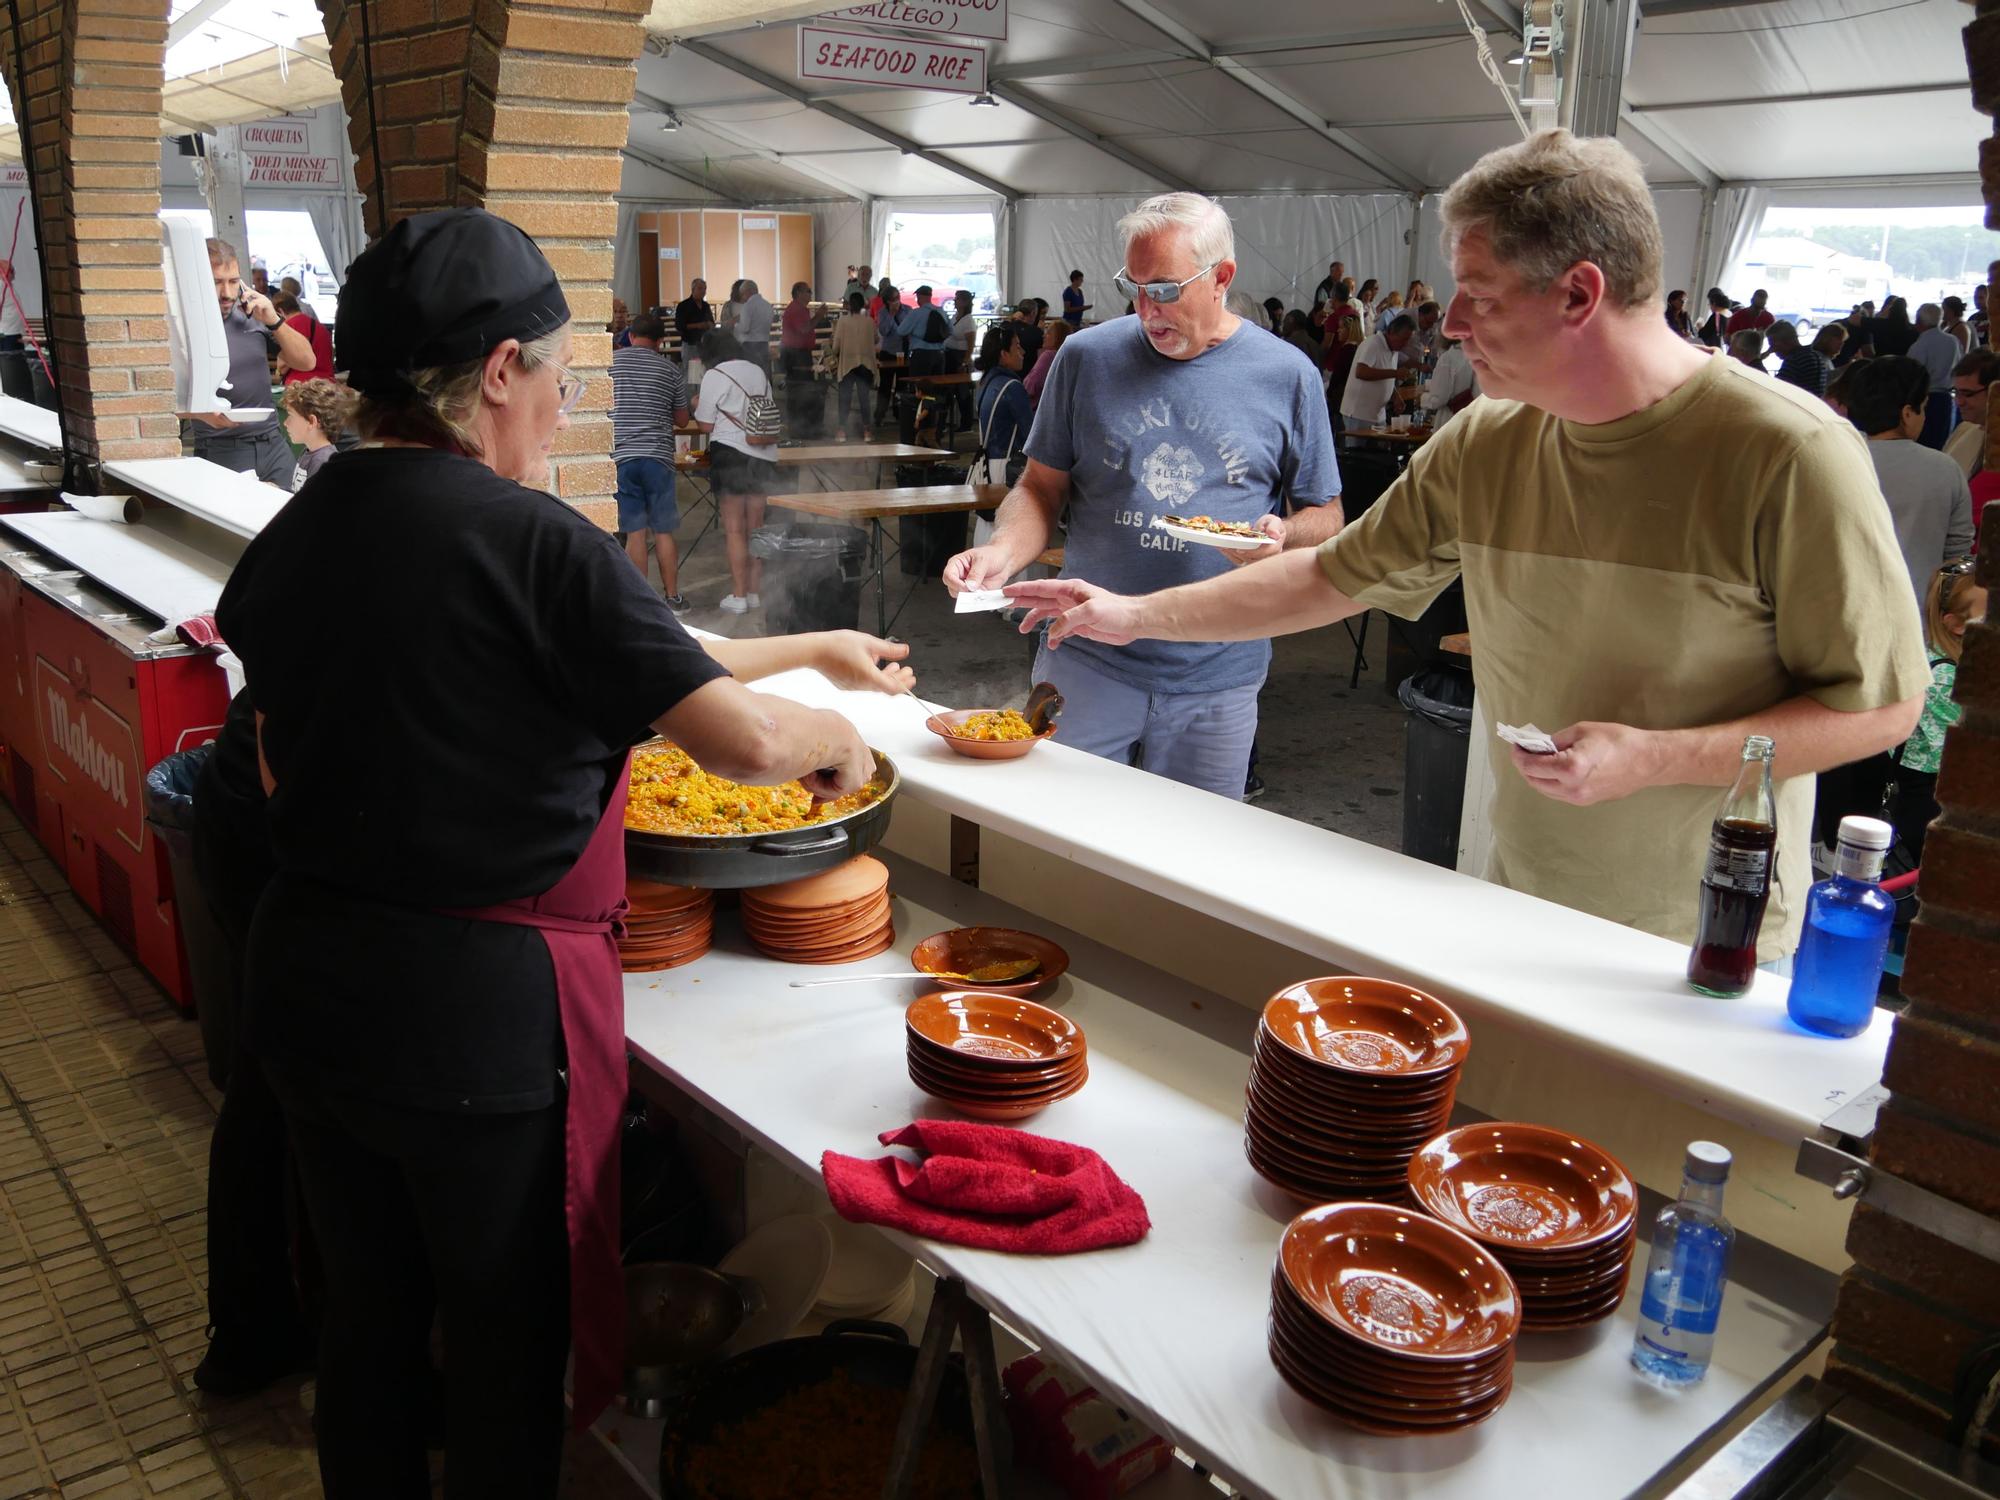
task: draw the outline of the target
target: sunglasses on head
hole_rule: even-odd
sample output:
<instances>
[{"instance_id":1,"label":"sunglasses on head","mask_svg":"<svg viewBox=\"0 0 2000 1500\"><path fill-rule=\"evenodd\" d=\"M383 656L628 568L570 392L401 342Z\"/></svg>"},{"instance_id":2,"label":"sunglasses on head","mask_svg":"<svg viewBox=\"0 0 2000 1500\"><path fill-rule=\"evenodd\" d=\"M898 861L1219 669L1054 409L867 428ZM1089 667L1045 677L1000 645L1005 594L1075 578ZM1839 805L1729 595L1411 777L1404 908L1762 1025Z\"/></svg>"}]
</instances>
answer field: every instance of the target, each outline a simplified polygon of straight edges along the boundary
<instances>
[{"instance_id":1,"label":"sunglasses on head","mask_svg":"<svg viewBox=\"0 0 2000 1500\"><path fill-rule=\"evenodd\" d=\"M1213 271L1220 262L1213 262L1185 280L1178 282L1171 281L1139 282L1129 277L1122 266L1113 283L1120 294L1135 302L1143 292L1148 300L1160 304L1179 301L1182 289Z\"/></svg>"}]
</instances>

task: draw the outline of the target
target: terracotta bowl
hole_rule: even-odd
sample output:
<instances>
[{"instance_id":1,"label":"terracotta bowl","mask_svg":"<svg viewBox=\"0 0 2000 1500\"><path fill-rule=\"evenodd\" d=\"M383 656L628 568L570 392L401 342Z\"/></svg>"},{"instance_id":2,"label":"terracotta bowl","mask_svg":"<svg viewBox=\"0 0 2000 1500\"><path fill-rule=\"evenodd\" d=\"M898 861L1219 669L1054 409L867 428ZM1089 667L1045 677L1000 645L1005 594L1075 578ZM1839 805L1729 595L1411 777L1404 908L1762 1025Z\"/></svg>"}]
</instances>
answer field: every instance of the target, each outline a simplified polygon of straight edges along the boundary
<instances>
[{"instance_id":1,"label":"terracotta bowl","mask_svg":"<svg viewBox=\"0 0 2000 1500\"><path fill-rule=\"evenodd\" d=\"M1306 1211L1286 1226L1277 1262L1287 1282L1316 1315L1357 1342L1407 1361L1460 1360L1500 1348L1515 1339L1521 1320L1521 1303L1510 1277L1487 1249L1439 1221L1384 1205L1334 1202Z\"/></svg>"},{"instance_id":2,"label":"terracotta bowl","mask_svg":"<svg viewBox=\"0 0 2000 1500\"><path fill-rule=\"evenodd\" d=\"M966 1079L931 1068L913 1054L906 1059L909 1076L928 1092L941 1097L996 1104L1026 1103L1036 1100L1047 1102L1075 1091L1088 1077L1087 1067L1079 1067L1061 1078L1037 1081L1031 1084L1009 1085Z\"/></svg>"},{"instance_id":3,"label":"terracotta bowl","mask_svg":"<svg viewBox=\"0 0 2000 1500\"><path fill-rule=\"evenodd\" d=\"M1538 1250L1571 1250L1613 1239L1633 1226L1637 1208L1636 1186L1621 1165L1600 1148L1559 1131L1536 1125L1490 1122L1449 1131L1428 1144L1412 1159L1409 1176L1413 1193L1428 1212L1483 1243L1500 1248L1515 1265Z\"/></svg>"},{"instance_id":4,"label":"terracotta bowl","mask_svg":"<svg viewBox=\"0 0 2000 1500\"><path fill-rule=\"evenodd\" d=\"M1338 1074L1387 1080L1442 1082L1440 1077L1461 1067L1470 1050L1469 1034L1462 1020L1445 1004L1422 992L1392 981L1355 976L1334 976L1303 981L1278 992L1265 1006L1261 1026L1294 1055Z\"/></svg>"},{"instance_id":5,"label":"terracotta bowl","mask_svg":"<svg viewBox=\"0 0 2000 1500\"><path fill-rule=\"evenodd\" d=\"M913 1066L920 1066L941 1079L958 1081L968 1086L1004 1090L1029 1090L1062 1083L1076 1076L1085 1067L1085 1054L1080 1053L1048 1067L1021 1068L1010 1066L994 1067L977 1058L942 1047L912 1033L908 1042L908 1056Z\"/></svg>"},{"instance_id":6,"label":"terracotta bowl","mask_svg":"<svg viewBox=\"0 0 2000 1500\"><path fill-rule=\"evenodd\" d=\"M989 1066L1041 1068L1084 1053L1087 1045L1082 1030L1058 1012L1022 998L979 991L949 990L920 997L906 1009L906 1027L920 1038Z\"/></svg>"},{"instance_id":7,"label":"terracotta bowl","mask_svg":"<svg viewBox=\"0 0 2000 1500\"><path fill-rule=\"evenodd\" d=\"M959 979L940 980L953 988L1005 994L1029 994L1052 983L1068 970L1069 955L1060 945L1032 933L998 927L961 927L934 934L917 943L911 953L913 967L925 972L962 974L984 965L1015 960L1036 959L1041 966L1025 979L1004 983L975 983Z\"/></svg>"},{"instance_id":8,"label":"terracotta bowl","mask_svg":"<svg viewBox=\"0 0 2000 1500\"><path fill-rule=\"evenodd\" d=\"M944 740L951 750L965 757L984 760L1009 760L1021 758L1043 741L1054 737L1059 726L1053 724L1041 734L1028 739L1007 741L988 741L969 739L956 734L952 731L977 713L994 711L983 709L968 709L933 714L926 721L925 727Z\"/></svg>"}]
</instances>

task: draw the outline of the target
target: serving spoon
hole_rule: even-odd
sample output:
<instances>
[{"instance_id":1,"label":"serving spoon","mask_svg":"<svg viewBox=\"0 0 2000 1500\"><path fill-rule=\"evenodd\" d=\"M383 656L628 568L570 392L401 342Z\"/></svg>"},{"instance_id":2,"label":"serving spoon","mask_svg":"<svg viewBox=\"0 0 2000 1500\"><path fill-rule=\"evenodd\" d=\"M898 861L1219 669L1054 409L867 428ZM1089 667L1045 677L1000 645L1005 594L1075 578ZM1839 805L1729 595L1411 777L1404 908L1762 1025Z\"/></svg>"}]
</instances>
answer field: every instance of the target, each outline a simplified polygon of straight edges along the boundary
<instances>
[{"instance_id":1,"label":"serving spoon","mask_svg":"<svg viewBox=\"0 0 2000 1500\"><path fill-rule=\"evenodd\" d=\"M1029 958L1003 961L977 966L966 972L940 971L917 971L858 974L810 980L791 981L789 988L805 988L873 981L917 979L954 981L976 985L1012 983L1028 978L1042 967L1040 960Z\"/></svg>"}]
</instances>

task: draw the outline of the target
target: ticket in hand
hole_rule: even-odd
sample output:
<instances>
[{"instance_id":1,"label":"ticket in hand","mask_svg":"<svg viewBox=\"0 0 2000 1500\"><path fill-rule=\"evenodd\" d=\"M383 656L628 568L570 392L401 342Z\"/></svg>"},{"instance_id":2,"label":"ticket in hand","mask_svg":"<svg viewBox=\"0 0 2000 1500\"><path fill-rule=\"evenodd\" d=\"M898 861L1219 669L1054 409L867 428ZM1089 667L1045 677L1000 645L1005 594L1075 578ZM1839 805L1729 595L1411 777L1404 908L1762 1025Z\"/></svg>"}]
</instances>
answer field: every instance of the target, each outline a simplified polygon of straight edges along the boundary
<instances>
[{"instance_id":1,"label":"ticket in hand","mask_svg":"<svg viewBox=\"0 0 2000 1500\"><path fill-rule=\"evenodd\" d=\"M955 596L955 613L981 612L1008 608L1011 602L1002 589L966 591Z\"/></svg>"},{"instance_id":2,"label":"ticket in hand","mask_svg":"<svg viewBox=\"0 0 2000 1500\"><path fill-rule=\"evenodd\" d=\"M1519 727L1500 723L1497 727L1497 733L1502 740L1533 754L1556 754L1559 748L1551 737L1532 724Z\"/></svg>"}]
</instances>

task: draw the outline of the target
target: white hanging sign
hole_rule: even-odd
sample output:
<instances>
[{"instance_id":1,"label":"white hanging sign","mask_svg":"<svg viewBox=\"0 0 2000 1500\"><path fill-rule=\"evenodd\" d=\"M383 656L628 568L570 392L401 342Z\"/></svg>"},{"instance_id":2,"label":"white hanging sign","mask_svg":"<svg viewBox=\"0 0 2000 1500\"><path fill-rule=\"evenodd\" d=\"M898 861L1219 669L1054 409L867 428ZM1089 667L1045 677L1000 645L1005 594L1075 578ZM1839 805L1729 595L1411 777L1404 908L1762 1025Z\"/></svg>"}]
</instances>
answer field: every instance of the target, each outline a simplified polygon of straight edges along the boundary
<instances>
[{"instance_id":1,"label":"white hanging sign","mask_svg":"<svg viewBox=\"0 0 2000 1500\"><path fill-rule=\"evenodd\" d=\"M800 53L799 76L808 79L971 94L987 92L985 49L929 38L891 39L802 24L798 29Z\"/></svg>"},{"instance_id":2,"label":"white hanging sign","mask_svg":"<svg viewBox=\"0 0 2000 1500\"><path fill-rule=\"evenodd\" d=\"M246 150L243 155L245 186L334 187L341 186L339 164L335 158L307 154Z\"/></svg>"},{"instance_id":3,"label":"white hanging sign","mask_svg":"<svg viewBox=\"0 0 2000 1500\"><path fill-rule=\"evenodd\" d=\"M303 121L273 121L240 126L240 143L243 149L294 153L304 153L310 149L307 123Z\"/></svg>"},{"instance_id":4,"label":"white hanging sign","mask_svg":"<svg viewBox=\"0 0 2000 1500\"><path fill-rule=\"evenodd\" d=\"M835 22L872 24L928 33L1004 41L1008 35L1008 0L881 0L877 3L855 5L824 13L822 19Z\"/></svg>"},{"instance_id":5,"label":"white hanging sign","mask_svg":"<svg viewBox=\"0 0 2000 1500\"><path fill-rule=\"evenodd\" d=\"M741 222L741 227L747 231L765 230L769 231L778 229L778 220L774 217L753 217L745 216Z\"/></svg>"}]
</instances>

